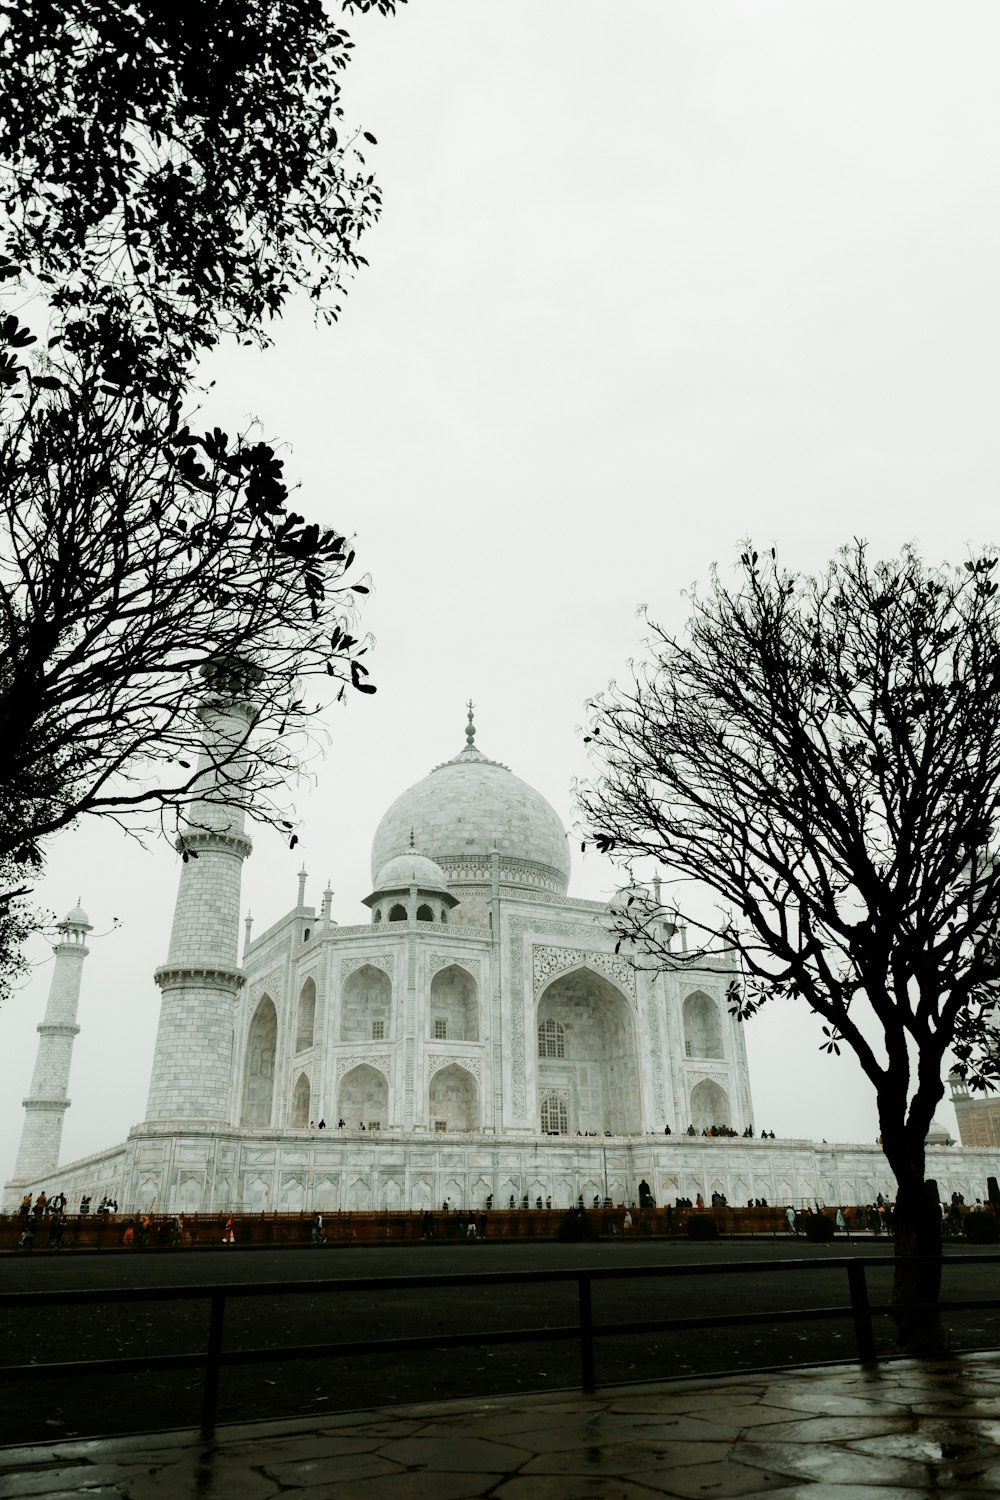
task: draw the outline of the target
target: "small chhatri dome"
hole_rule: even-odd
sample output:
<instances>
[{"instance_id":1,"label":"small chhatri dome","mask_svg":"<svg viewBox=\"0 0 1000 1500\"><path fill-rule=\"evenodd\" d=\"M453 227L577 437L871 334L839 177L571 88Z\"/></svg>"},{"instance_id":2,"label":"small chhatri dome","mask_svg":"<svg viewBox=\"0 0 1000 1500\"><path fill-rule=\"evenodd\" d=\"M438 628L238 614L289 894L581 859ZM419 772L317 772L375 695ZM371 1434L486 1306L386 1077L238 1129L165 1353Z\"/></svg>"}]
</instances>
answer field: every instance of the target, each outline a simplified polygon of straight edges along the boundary
<instances>
[{"instance_id":1,"label":"small chhatri dome","mask_svg":"<svg viewBox=\"0 0 1000 1500\"><path fill-rule=\"evenodd\" d=\"M89 917L80 904L80 897L77 904L66 916L60 926L78 926L90 928Z\"/></svg>"},{"instance_id":2,"label":"small chhatri dome","mask_svg":"<svg viewBox=\"0 0 1000 1500\"><path fill-rule=\"evenodd\" d=\"M446 891L448 887L446 878L439 864L412 848L407 852L389 859L378 872L374 882L374 889L379 892L407 889L412 885L426 891Z\"/></svg>"},{"instance_id":3,"label":"small chhatri dome","mask_svg":"<svg viewBox=\"0 0 1000 1500\"><path fill-rule=\"evenodd\" d=\"M932 1122L925 1138L926 1145L942 1145L949 1146L954 1144L954 1138L946 1126L935 1118Z\"/></svg>"},{"instance_id":4,"label":"small chhatri dome","mask_svg":"<svg viewBox=\"0 0 1000 1500\"><path fill-rule=\"evenodd\" d=\"M568 840L560 818L544 797L502 764L485 756L476 744L471 700L465 730L466 744L454 758L435 768L423 779L401 794L382 817L374 836L371 860L372 878L379 877L389 861L407 850L412 829L422 852L442 867L450 889L487 883L493 853L499 856L503 886L564 895L568 887L570 868Z\"/></svg>"}]
</instances>

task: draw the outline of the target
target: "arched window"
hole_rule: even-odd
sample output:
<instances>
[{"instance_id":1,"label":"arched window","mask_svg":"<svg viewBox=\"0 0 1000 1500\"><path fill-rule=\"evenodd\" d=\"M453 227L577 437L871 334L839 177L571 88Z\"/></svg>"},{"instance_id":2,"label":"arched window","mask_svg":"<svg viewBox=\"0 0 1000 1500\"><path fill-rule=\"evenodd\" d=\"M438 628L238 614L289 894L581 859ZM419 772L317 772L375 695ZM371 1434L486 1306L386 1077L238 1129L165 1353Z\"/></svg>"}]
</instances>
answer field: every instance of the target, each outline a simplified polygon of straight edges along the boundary
<instances>
[{"instance_id":1,"label":"arched window","mask_svg":"<svg viewBox=\"0 0 1000 1500\"><path fill-rule=\"evenodd\" d=\"M298 1079L293 1092L290 1124L292 1128L307 1128L310 1116L310 1108L311 1092L308 1078L303 1072Z\"/></svg>"},{"instance_id":2,"label":"arched window","mask_svg":"<svg viewBox=\"0 0 1000 1500\"><path fill-rule=\"evenodd\" d=\"M563 1024L551 1018L539 1024L538 1031L538 1052L540 1058L565 1058L565 1034Z\"/></svg>"},{"instance_id":3,"label":"arched window","mask_svg":"<svg viewBox=\"0 0 1000 1500\"><path fill-rule=\"evenodd\" d=\"M442 908L440 920L443 923L447 922L447 912L446 908Z\"/></svg>"},{"instance_id":4,"label":"arched window","mask_svg":"<svg viewBox=\"0 0 1000 1500\"><path fill-rule=\"evenodd\" d=\"M686 1056L702 1058L722 1058L724 1053L718 1005L707 995L699 990L686 997L683 1006L683 1025Z\"/></svg>"},{"instance_id":5,"label":"arched window","mask_svg":"<svg viewBox=\"0 0 1000 1500\"><path fill-rule=\"evenodd\" d=\"M303 985L299 998L295 1047L295 1051L299 1052L312 1046L314 1041L316 987L312 978L308 978Z\"/></svg>"},{"instance_id":6,"label":"arched window","mask_svg":"<svg viewBox=\"0 0 1000 1500\"><path fill-rule=\"evenodd\" d=\"M379 968L366 964L349 974L342 987L340 999L340 1041L365 1041L373 1038L373 1026L376 1021L383 1024L383 1038L391 1035L391 984L387 975Z\"/></svg>"},{"instance_id":7,"label":"arched window","mask_svg":"<svg viewBox=\"0 0 1000 1500\"><path fill-rule=\"evenodd\" d=\"M434 920L433 912L430 906L426 904L422 904L418 907L416 915L417 920L430 922Z\"/></svg>"},{"instance_id":8,"label":"arched window","mask_svg":"<svg viewBox=\"0 0 1000 1500\"><path fill-rule=\"evenodd\" d=\"M478 987L473 977L460 964L452 964L434 974L430 989L430 1011L431 1033L433 1037L456 1040L477 1041L480 1036Z\"/></svg>"},{"instance_id":9,"label":"arched window","mask_svg":"<svg viewBox=\"0 0 1000 1500\"><path fill-rule=\"evenodd\" d=\"M549 1095L544 1097L541 1103L541 1128L543 1133L564 1135L568 1133L568 1116L567 1107L564 1099L556 1095Z\"/></svg>"},{"instance_id":10,"label":"arched window","mask_svg":"<svg viewBox=\"0 0 1000 1500\"><path fill-rule=\"evenodd\" d=\"M447 1131L462 1131L475 1130L480 1127L479 1088L474 1076L459 1065L449 1065L433 1075L430 1083L428 1101L428 1119L435 1121L435 1129L443 1129Z\"/></svg>"},{"instance_id":11,"label":"arched window","mask_svg":"<svg viewBox=\"0 0 1000 1500\"><path fill-rule=\"evenodd\" d=\"M711 1080L703 1080L691 1090L691 1121L697 1134L714 1126L730 1126L730 1107L728 1095L718 1084Z\"/></svg>"},{"instance_id":12,"label":"arched window","mask_svg":"<svg viewBox=\"0 0 1000 1500\"><path fill-rule=\"evenodd\" d=\"M245 1126L271 1126L275 1057L277 1045L277 1015L273 1001L266 993L259 1001L247 1038L241 1123Z\"/></svg>"},{"instance_id":13,"label":"arched window","mask_svg":"<svg viewBox=\"0 0 1000 1500\"><path fill-rule=\"evenodd\" d=\"M391 907L388 919L391 922L407 920L407 913L404 906L397 903Z\"/></svg>"},{"instance_id":14,"label":"arched window","mask_svg":"<svg viewBox=\"0 0 1000 1500\"><path fill-rule=\"evenodd\" d=\"M368 1065L360 1064L344 1076L338 1089L337 1104L338 1116L344 1118L350 1128L356 1129L363 1123L367 1130L381 1128L381 1122L389 1120L388 1103L388 1081L384 1074Z\"/></svg>"},{"instance_id":15,"label":"arched window","mask_svg":"<svg viewBox=\"0 0 1000 1500\"><path fill-rule=\"evenodd\" d=\"M382 920L382 913L381 908L376 908L373 915L373 923L380 923Z\"/></svg>"}]
</instances>

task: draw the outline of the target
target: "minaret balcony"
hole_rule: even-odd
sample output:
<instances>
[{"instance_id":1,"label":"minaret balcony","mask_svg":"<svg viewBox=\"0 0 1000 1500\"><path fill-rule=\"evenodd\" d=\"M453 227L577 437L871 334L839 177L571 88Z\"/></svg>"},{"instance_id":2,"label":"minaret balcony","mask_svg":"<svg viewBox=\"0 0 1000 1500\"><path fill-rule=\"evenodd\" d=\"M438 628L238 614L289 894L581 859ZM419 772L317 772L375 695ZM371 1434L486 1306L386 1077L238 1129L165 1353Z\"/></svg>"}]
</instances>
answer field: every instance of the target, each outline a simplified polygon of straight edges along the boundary
<instances>
[{"instance_id":1,"label":"minaret balcony","mask_svg":"<svg viewBox=\"0 0 1000 1500\"><path fill-rule=\"evenodd\" d=\"M248 858L252 851L252 841L248 836L238 830L214 829L193 829L179 836L175 843L175 847L180 854L197 854L199 850L216 850L223 848L233 853L242 859Z\"/></svg>"},{"instance_id":2,"label":"minaret balcony","mask_svg":"<svg viewBox=\"0 0 1000 1500\"><path fill-rule=\"evenodd\" d=\"M244 986L247 977L242 970L226 965L180 964L168 964L158 967L154 972L154 981L161 989L195 985L203 985L211 988L224 989L234 992Z\"/></svg>"}]
</instances>

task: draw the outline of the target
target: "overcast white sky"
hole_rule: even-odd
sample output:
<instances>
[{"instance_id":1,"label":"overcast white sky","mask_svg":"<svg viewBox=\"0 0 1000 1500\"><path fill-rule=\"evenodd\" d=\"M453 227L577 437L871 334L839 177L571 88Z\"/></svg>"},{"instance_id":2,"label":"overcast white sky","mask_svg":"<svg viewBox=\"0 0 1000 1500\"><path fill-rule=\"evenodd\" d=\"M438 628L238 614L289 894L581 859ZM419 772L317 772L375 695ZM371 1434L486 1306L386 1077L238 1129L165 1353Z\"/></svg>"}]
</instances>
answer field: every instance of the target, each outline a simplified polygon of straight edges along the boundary
<instances>
[{"instance_id":1,"label":"overcast white sky","mask_svg":"<svg viewBox=\"0 0 1000 1500\"><path fill-rule=\"evenodd\" d=\"M463 745L464 700L475 698L480 747L542 791L571 825L571 779L587 769L577 731L585 701L641 649L636 604L677 625L684 619L683 588L733 560L740 537L778 546L786 564L814 569L855 534L887 553L914 539L931 560L964 558L970 545L997 538L998 267L999 11L995 4L626 0L414 0L395 18L348 21L358 45L346 87L347 114L379 138L367 155L385 191L384 218L362 247L371 265L355 284L338 327L319 331L295 308L266 356L232 349L216 362L211 418L237 425L252 413L287 446L306 514L352 531L377 588L366 610L378 694L332 716L330 753L298 801L305 827L294 855L263 832L245 878L246 905L266 924L292 904L303 854L314 900L330 875L337 921L363 920L371 834L390 800ZM159 999L151 970L165 959L178 862L162 841L143 851L113 827L85 826L53 843L41 899L61 915L81 896L98 933L86 962L63 1160L115 1143L143 1116ZM782 1135L870 1141L878 1129L868 1087L851 1066L820 1058L816 1024L785 1006L748 1027L756 1123ZM11 1174L52 962L40 941L32 981L0 1011L0 1181ZM602 898L615 887L612 868L575 852L572 894Z\"/></svg>"}]
</instances>

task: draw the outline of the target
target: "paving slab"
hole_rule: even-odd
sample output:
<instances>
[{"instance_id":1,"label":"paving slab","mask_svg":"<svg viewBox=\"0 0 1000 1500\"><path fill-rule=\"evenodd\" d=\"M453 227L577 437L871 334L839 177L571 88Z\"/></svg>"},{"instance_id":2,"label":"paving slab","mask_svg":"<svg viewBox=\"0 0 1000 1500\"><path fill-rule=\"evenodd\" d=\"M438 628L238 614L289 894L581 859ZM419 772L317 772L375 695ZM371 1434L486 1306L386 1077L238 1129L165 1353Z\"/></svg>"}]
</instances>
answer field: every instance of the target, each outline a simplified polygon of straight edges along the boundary
<instances>
[{"instance_id":1,"label":"paving slab","mask_svg":"<svg viewBox=\"0 0 1000 1500\"><path fill-rule=\"evenodd\" d=\"M1000 1353L971 1355L941 1363L891 1362L868 1372L845 1366L605 1389L591 1395L569 1392L416 1404L225 1427L207 1444L194 1432L162 1432L76 1442L64 1439L0 1449L0 1500L184 1500L266 1500L283 1493L300 1500L659 1500L663 1497L804 1500L975 1500L1000 1493Z\"/></svg>"},{"instance_id":2,"label":"paving slab","mask_svg":"<svg viewBox=\"0 0 1000 1500\"><path fill-rule=\"evenodd\" d=\"M699 1497L712 1496L738 1497L742 1500L757 1495L784 1497L793 1481L783 1474L770 1474L742 1464L733 1457L688 1465L671 1465L656 1473L644 1472L633 1477L659 1495L677 1497L681 1500L695 1500Z\"/></svg>"}]
</instances>

